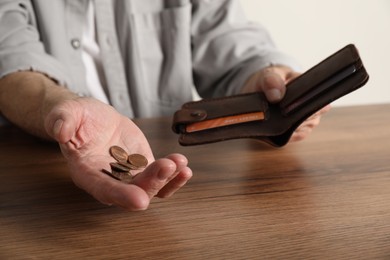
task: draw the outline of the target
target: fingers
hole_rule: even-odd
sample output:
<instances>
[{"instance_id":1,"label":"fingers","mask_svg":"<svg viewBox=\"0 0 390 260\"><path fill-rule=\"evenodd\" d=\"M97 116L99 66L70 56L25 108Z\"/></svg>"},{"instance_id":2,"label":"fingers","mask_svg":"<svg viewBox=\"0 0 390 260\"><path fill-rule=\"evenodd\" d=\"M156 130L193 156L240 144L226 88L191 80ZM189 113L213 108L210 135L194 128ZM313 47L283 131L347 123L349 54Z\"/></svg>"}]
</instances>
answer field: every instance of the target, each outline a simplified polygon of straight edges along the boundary
<instances>
[{"instance_id":1,"label":"fingers","mask_svg":"<svg viewBox=\"0 0 390 260\"><path fill-rule=\"evenodd\" d=\"M320 114L315 113L311 118L310 118L303 122L294 132L290 140L293 142L296 141L300 141L304 139L308 136L310 135L314 128L318 126L320 123Z\"/></svg>"},{"instance_id":2,"label":"fingers","mask_svg":"<svg viewBox=\"0 0 390 260\"><path fill-rule=\"evenodd\" d=\"M302 123L294 132L290 140L291 142L300 141L304 139L311 134L311 133L314 129L316 127L320 124L321 116L326 113L331 109L331 105L328 105L323 108L322 109L315 113Z\"/></svg>"},{"instance_id":3,"label":"fingers","mask_svg":"<svg viewBox=\"0 0 390 260\"><path fill-rule=\"evenodd\" d=\"M145 171L137 175L134 179L132 183L142 188L149 196L151 198L158 195L160 197L167 197L171 195L187 182L191 178L192 174L191 170L187 166L187 160L184 156L177 154L173 154L162 159L159 159L154 162L145 169Z\"/></svg>"},{"instance_id":4,"label":"fingers","mask_svg":"<svg viewBox=\"0 0 390 260\"><path fill-rule=\"evenodd\" d=\"M318 112L320 116L324 114L325 114L331 110L331 105L329 104L327 105L318 111L317 114Z\"/></svg>"},{"instance_id":5,"label":"fingers","mask_svg":"<svg viewBox=\"0 0 390 260\"><path fill-rule=\"evenodd\" d=\"M186 167L185 166L176 176L175 178L168 183L157 193L157 197L163 198L167 198L171 196L178 190L185 185L192 176L192 172L190 168Z\"/></svg>"},{"instance_id":6,"label":"fingers","mask_svg":"<svg viewBox=\"0 0 390 260\"><path fill-rule=\"evenodd\" d=\"M171 196L178 190L186 184L188 180L192 177L192 173L191 169L187 167L188 162L187 158L179 154L172 154L166 157L168 158L175 162L177 167L176 170L175 174L171 175L174 176L157 194L157 197L164 198L170 197Z\"/></svg>"},{"instance_id":7,"label":"fingers","mask_svg":"<svg viewBox=\"0 0 390 260\"><path fill-rule=\"evenodd\" d=\"M290 139L290 142L296 142L300 141L304 139L308 136L310 135L313 130L313 127L305 126L300 126L300 127L296 129Z\"/></svg>"},{"instance_id":8,"label":"fingers","mask_svg":"<svg viewBox=\"0 0 390 260\"><path fill-rule=\"evenodd\" d=\"M128 210L134 211L147 209L152 198L156 196L163 198L169 197L184 185L192 176L192 172L187 166L188 161L183 155L177 154L173 154L153 162L142 172L137 175L131 184L127 184L123 183L93 169L89 168L92 163L86 163L84 165L79 165L72 170L72 178L76 185L88 192L97 200L104 204L115 205Z\"/></svg>"}]
</instances>

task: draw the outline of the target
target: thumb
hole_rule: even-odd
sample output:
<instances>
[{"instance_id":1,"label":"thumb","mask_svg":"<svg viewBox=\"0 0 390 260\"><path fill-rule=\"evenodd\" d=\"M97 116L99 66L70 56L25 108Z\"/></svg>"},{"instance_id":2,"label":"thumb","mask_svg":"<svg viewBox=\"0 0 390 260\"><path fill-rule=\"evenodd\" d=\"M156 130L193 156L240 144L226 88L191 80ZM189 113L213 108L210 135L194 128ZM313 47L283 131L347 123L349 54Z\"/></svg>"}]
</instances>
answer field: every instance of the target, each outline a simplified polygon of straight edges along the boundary
<instances>
[{"instance_id":1,"label":"thumb","mask_svg":"<svg viewBox=\"0 0 390 260\"><path fill-rule=\"evenodd\" d=\"M45 122L45 129L49 136L61 144L63 144L71 140L75 135L77 127L77 123L74 116L70 112L63 108L55 108L47 115Z\"/></svg>"},{"instance_id":2,"label":"thumb","mask_svg":"<svg viewBox=\"0 0 390 260\"><path fill-rule=\"evenodd\" d=\"M266 69L263 73L262 77L260 79L260 87L267 98L269 102L273 103L278 102L282 99L285 94L286 89L284 81L280 75L276 73L272 70Z\"/></svg>"}]
</instances>

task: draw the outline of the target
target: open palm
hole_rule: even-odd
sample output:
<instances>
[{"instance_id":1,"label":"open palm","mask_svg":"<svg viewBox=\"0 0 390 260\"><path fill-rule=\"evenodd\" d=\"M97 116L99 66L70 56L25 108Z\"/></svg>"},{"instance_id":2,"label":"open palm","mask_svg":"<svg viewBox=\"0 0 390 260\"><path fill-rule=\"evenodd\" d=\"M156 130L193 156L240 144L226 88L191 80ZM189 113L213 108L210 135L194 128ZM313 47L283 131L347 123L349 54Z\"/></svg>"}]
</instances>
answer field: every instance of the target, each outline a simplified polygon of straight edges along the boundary
<instances>
[{"instance_id":1,"label":"open palm","mask_svg":"<svg viewBox=\"0 0 390 260\"><path fill-rule=\"evenodd\" d=\"M112 107L93 99L87 98L80 98L73 100L67 100L57 105L49 114L45 123L47 131L60 145L63 154L68 162L71 176L75 184L89 193L102 203L109 204L114 204L127 209L134 210L146 209L154 196L168 197L185 184L192 175L191 171L187 166L187 160L183 155L173 154L161 159L155 160L148 142L140 129L128 118L121 115ZM109 164L113 159L109 153L109 148L114 145L122 146L128 153L138 153L144 155L150 163L143 172L138 173L131 184L125 184L102 173L101 169L109 169Z\"/></svg>"}]
</instances>

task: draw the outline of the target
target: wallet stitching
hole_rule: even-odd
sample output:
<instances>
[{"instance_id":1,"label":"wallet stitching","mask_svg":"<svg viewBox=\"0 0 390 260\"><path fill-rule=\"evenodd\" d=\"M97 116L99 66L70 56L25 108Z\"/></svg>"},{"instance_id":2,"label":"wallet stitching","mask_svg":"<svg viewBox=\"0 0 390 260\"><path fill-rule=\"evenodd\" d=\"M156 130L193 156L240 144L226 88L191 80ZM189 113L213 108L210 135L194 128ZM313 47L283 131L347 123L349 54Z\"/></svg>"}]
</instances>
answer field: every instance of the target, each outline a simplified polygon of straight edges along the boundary
<instances>
[{"instance_id":1,"label":"wallet stitching","mask_svg":"<svg viewBox=\"0 0 390 260\"><path fill-rule=\"evenodd\" d=\"M194 108L194 105L211 104L225 103L227 100L238 99L244 99L249 96L253 96L255 95L259 97L260 99L259 106L255 108L249 109L243 113L244 112L234 112L226 114L229 116L232 116L255 112L264 112L265 116L265 121L267 118L267 114L268 106L267 101L263 100L263 102L261 102L261 96L262 92L253 92L249 93L245 93L232 96L223 97L210 99L206 99L202 100L189 102L183 105L181 109L199 109L201 108ZM218 118L221 116L216 116L210 117L206 110L207 116L207 117L201 121ZM177 122L180 124L187 124L190 122Z\"/></svg>"},{"instance_id":2,"label":"wallet stitching","mask_svg":"<svg viewBox=\"0 0 390 260\"><path fill-rule=\"evenodd\" d=\"M191 105L195 104L210 103L219 103L226 100L232 99L236 99L243 98L247 96L255 95L259 95L260 97L260 92L254 92L252 93L248 93L236 95L232 96L224 97L209 99L201 99L203 100L189 102L183 105L183 108L191 108ZM263 104L262 104L263 106L265 105Z\"/></svg>"}]
</instances>

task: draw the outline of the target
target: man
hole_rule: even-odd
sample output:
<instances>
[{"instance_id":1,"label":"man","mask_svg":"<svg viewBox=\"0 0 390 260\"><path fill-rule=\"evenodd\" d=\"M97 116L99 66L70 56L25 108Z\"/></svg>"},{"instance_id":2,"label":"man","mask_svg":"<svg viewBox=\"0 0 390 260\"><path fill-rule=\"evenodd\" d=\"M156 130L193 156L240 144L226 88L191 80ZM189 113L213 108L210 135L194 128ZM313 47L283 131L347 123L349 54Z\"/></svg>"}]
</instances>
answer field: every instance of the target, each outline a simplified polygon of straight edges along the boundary
<instances>
[{"instance_id":1,"label":"man","mask_svg":"<svg viewBox=\"0 0 390 260\"><path fill-rule=\"evenodd\" d=\"M143 134L129 118L170 115L183 103L192 100L194 89L203 98L215 97L253 91L263 91L270 102L278 102L284 97L285 83L297 76L295 63L275 48L267 32L261 27L245 20L237 0L142 0L93 1L59 0L54 1L36 0L0 0L0 111L8 120L36 136L57 141L69 165L71 177L76 184L103 203L116 205L131 210L145 210L154 196L169 197L191 178L192 173L186 158L180 154L174 154L155 160L148 143ZM119 182L100 172L112 160L108 154L108 148L113 145L123 146L128 152L144 154L151 164L136 176L130 185ZM297 129L291 140L302 140L319 122L320 115L328 109L323 109Z\"/></svg>"}]
</instances>

